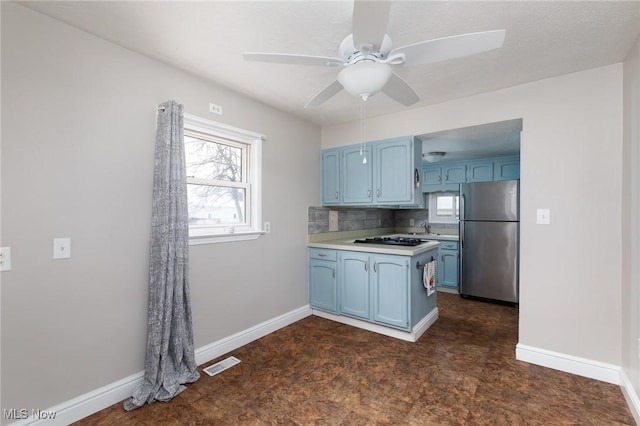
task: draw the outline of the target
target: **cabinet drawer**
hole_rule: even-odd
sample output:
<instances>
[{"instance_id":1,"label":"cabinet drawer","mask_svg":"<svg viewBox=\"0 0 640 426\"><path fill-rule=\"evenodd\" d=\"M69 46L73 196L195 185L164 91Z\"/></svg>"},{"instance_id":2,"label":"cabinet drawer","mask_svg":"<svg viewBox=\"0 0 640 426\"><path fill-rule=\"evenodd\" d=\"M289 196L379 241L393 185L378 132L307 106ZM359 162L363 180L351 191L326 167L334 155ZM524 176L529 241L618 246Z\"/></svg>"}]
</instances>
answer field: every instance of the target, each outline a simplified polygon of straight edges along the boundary
<instances>
[{"instance_id":1,"label":"cabinet drawer","mask_svg":"<svg viewBox=\"0 0 640 426\"><path fill-rule=\"evenodd\" d=\"M320 259L324 260L337 261L337 254L336 250L325 249L317 248L309 248L309 257L313 259Z\"/></svg>"},{"instance_id":2,"label":"cabinet drawer","mask_svg":"<svg viewBox=\"0 0 640 426\"><path fill-rule=\"evenodd\" d=\"M440 241L440 248L446 250L458 250L458 242L454 241Z\"/></svg>"}]
</instances>

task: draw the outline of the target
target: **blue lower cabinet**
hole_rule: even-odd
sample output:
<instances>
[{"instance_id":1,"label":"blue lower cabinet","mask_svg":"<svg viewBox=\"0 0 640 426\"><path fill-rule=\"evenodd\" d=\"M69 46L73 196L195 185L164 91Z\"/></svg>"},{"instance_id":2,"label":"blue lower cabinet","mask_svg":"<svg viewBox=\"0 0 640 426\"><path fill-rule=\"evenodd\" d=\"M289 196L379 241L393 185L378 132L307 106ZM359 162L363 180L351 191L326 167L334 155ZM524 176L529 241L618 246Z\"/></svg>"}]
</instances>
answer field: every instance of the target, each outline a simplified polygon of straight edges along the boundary
<instances>
[{"instance_id":1,"label":"blue lower cabinet","mask_svg":"<svg viewBox=\"0 0 640 426\"><path fill-rule=\"evenodd\" d=\"M345 315L406 329L409 327L408 306L408 267L409 261L407 257L388 255L375 255L359 252L350 252L346 251L339 254L339 262L341 289L341 295L340 312Z\"/></svg>"},{"instance_id":2,"label":"blue lower cabinet","mask_svg":"<svg viewBox=\"0 0 640 426\"><path fill-rule=\"evenodd\" d=\"M395 256L380 256L372 256L373 263L372 274L372 296L371 300L372 304L372 321L405 329L409 329L409 260L407 257Z\"/></svg>"},{"instance_id":3,"label":"blue lower cabinet","mask_svg":"<svg viewBox=\"0 0 640 426\"><path fill-rule=\"evenodd\" d=\"M435 295L429 296L423 284L422 266L437 255L437 249L414 256L407 256L343 250L325 250L317 248L309 248L310 305L315 308L398 329L409 331L438 306Z\"/></svg>"},{"instance_id":4,"label":"blue lower cabinet","mask_svg":"<svg viewBox=\"0 0 640 426\"><path fill-rule=\"evenodd\" d=\"M310 248L309 251L309 303L312 307L335 313L338 313L338 287L337 264L337 251L328 249Z\"/></svg>"},{"instance_id":5,"label":"blue lower cabinet","mask_svg":"<svg viewBox=\"0 0 640 426\"><path fill-rule=\"evenodd\" d=\"M313 259L309 259L309 280L310 284L309 295L309 302L312 307L336 313L338 312L337 276L336 273L336 262L332 261Z\"/></svg>"},{"instance_id":6,"label":"blue lower cabinet","mask_svg":"<svg viewBox=\"0 0 640 426\"><path fill-rule=\"evenodd\" d=\"M437 267L437 272L436 283L439 288L444 288L456 291L458 290L459 282L459 255L458 242L448 241L442 241L438 252Z\"/></svg>"},{"instance_id":7,"label":"blue lower cabinet","mask_svg":"<svg viewBox=\"0 0 640 426\"><path fill-rule=\"evenodd\" d=\"M439 271L437 283L438 286L445 287L458 290L459 281L458 276L459 254L458 250L441 250L439 257L438 268Z\"/></svg>"},{"instance_id":8,"label":"blue lower cabinet","mask_svg":"<svg viewBox=\"0 0 640 426\"><path fill-rule=\"evenodd\" d=\"M341 286L340 294L341 298L340 305L340 312L347 315L368 320L370 319L370 291L369 276L370 260L368 254L359 252L353 252L341 251L338 258L340 282Z\"/></svg>"}]
</instances>

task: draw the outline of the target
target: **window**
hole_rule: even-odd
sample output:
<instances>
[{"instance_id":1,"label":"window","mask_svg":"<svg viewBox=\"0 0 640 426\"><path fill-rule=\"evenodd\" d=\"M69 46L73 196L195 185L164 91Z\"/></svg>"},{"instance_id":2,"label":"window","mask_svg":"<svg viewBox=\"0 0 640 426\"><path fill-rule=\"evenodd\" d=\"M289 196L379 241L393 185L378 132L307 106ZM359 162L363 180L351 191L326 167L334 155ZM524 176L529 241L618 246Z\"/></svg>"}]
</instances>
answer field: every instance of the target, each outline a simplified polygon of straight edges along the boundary
<instances>
[{"instance_id":1,"label":"window","mask_svg":"<svg viewBox=\"0 0 640 426\"><path fill-rule=\"evenodd\" d=\"M429 223L458 223L459 217L459 194L456 192L444 192L440 193L429 193Z\"/></svg>"},{"instance_id":2,"label":"window","mask_svg":"<svg viewBox=\"0 0 640 426\"><path fill-rule=\"evenodd\" d=\"M255 239L262 234L261 227L261 147L264 136L186 114L184 121L185 156L186 161L190 244L201 244L239 240Z\"/></svg>"}]
</instances>

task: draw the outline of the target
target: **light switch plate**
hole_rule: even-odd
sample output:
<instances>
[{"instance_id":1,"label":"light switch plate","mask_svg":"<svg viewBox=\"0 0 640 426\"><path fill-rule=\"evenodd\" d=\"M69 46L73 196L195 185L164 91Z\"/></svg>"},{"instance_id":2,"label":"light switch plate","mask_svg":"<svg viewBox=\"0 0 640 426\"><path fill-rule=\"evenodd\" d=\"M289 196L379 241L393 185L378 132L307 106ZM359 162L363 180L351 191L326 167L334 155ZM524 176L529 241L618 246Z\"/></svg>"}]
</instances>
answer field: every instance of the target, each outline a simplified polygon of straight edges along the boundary
<instances>
[{"instance_id":1,"label":"light switch plate","mask_svg":"<svg viewBox=\"0 0 640 426\"><path fill-rule=\"evenodd\" d=\"M10 271L11 269L11 247L1 247L0 250L0 271Z\"/></svg>"},{"instance_id":2,"label":"light switch plate","mask_svg":"<svg viewBox=\"0 0 640 426\"><path fill-rule=\"evenodd\" d=\"M543 224L547 225L550 224L550 209L544 209L540 208L538 209L537 210L537 215L536 224Z\"/></svg>"},{"instance_id":3,"label":"light switch plate","mask_svg":"<svg viewBox=\"0 0 640 426\"><path fill-rule=\"evenodd\" d=\"M62 259L71 258L71 242L70 238L55 238L53 241L53 259Z\"/></svg>"}]
</instances>

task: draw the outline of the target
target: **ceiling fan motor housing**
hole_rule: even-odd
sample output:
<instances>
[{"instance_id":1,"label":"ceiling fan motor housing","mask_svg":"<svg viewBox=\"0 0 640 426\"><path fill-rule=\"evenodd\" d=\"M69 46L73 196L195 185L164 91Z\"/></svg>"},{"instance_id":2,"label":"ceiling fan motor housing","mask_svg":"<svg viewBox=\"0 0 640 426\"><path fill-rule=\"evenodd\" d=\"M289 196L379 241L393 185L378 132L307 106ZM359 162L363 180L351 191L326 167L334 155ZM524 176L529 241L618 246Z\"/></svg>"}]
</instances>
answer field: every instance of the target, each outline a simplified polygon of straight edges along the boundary
<instances>
[{"instance_id":1,"label":"ceiling fan motor housing","mask_svg":"<svg viewBox=\"0 0 640 426\"><path fill-rule=\"evenodd\" d=\"M392 42L390 37L385 34L382 44L379 50L372 52L373 46L372 44L363 44L358 48L355 47L353 41L353 35L351 34L341 42L339 49L341 56L344 60L346 65L351 65L366 60L376 62L381 60L385 60L392 47Z\"/></svg>"}]
</instances>

